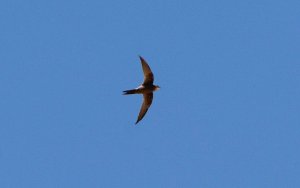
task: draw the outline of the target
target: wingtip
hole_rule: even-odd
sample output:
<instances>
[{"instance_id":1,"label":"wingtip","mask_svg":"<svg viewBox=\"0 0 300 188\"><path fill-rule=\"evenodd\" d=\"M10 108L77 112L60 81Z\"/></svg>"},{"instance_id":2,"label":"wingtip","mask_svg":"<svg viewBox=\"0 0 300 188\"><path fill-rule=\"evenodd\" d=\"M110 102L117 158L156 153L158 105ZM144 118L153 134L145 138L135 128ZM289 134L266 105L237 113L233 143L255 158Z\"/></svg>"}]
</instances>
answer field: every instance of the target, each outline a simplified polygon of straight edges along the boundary
<instances>
[{"instance_id":1,"label":"wingtip","mask_svg":"<svg viewBox=\"0 0 300 188\"><path fill-rule=\"evenodd\" d=\"M140 60L143 61L144 61L144 59L140 54L139 56Z\"/></svg>"}]
</instances>

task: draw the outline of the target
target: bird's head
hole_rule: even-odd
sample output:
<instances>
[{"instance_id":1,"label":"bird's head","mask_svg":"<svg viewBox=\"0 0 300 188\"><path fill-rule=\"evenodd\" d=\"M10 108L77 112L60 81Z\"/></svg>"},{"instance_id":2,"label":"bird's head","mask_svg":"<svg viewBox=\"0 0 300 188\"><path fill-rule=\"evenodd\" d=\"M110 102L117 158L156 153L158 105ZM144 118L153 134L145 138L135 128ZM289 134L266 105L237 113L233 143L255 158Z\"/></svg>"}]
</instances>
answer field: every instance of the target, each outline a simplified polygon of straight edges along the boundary
<instances>
[{"instance_id":1,"label":"bird's head","mask_svg":"<svg viewBox=\"0 0 300 188\"><path fill-rule=\"evenodd\" d=\"M156 85L155 88L155 90L159 90L160 88L160 86Z\"/></svg>"}]
</instances>

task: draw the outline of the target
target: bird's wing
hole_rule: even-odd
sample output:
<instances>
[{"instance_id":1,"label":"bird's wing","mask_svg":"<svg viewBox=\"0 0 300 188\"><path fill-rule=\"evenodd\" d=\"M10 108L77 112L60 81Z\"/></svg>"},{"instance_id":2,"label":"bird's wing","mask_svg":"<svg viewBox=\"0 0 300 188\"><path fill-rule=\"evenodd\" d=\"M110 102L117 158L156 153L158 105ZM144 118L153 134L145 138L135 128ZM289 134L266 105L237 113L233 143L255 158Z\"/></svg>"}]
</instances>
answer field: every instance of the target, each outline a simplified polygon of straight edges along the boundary
<instances>
[{"instance_id":1,"label":"bird's wing","mask_svg":"<svg viewBox=\"0 0 300 188\"><path fill-rule=\"evenodd\" d=\"M153 84L154 80L154 76L149 66L143 57L139 56L141 61L143 71L144 75L144 78L143 85Z\"/></svg>"},{"instance_id":2,"label":"bird's wing","mask_svg":"<svg viewBox=\"0 0 300 188\"><path fill-rule=\"evenodd\" d=\"M139 113L138 118L135 124L136 124L141 120L142 120L148 110L152 103L153 97L153 93L146 93L148 94L143 94L143 102Z\"/></svg>"}]
</instances>

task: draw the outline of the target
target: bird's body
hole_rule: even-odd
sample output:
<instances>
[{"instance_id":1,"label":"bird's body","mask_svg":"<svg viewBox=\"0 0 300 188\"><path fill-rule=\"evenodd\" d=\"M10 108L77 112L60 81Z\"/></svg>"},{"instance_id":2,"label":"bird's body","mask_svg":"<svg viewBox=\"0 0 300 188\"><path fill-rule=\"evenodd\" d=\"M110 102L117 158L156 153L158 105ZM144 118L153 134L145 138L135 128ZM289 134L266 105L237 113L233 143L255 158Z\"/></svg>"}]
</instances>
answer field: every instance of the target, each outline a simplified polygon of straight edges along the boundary
<instances>
[{"instance_id":1,"label":"bird's body","mask_svg":"<svg viewBox=\"0 0 300 188\"><path fill-rule=\"evenodd\" d=\"M124 95L137 94L143 94L143 102L136 124L141 120L142 120L152 103L153 97L153 92L159 89L161 87L154 85L153 84L154 80L154 76L149 66L145 60L140 56L140 58L143 70L144 76L144 81L140 86L135 89L127 90L123 91L124 93L123 92Z\"/></svg>"},{"instance_id":2,"label":"bird's body","mask_svg":"<svg viewBox=\"0 0 300 188\"><path fill-rule=\"evenodd\" d=\"M133 94L142 94L151 93L159 89L159 88L156 87L158 86L152 85L146 86L142 85L141 84L138 88L130 90L126 90L122 92L124 92L124 95Z\"/></svg>"}]
</instances>

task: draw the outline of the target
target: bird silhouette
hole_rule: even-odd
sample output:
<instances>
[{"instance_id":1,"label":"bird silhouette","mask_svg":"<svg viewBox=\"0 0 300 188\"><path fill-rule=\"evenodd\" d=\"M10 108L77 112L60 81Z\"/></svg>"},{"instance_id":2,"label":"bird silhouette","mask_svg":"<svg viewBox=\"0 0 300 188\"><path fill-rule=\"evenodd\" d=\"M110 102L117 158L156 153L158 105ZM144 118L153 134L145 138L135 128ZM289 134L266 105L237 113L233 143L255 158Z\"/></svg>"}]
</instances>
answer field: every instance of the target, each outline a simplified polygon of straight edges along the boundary
<instances>
[{"instance_id":1,"label":"bird silhouette","mask_svg":"<svg viewBox=\"0 0 300 188\"><path fill-rule=\"evenodd\" d=\"M154 80L154 76L148 64L143 57L139 56L143 71L144 75L144 80L142 84L135 89L127 90L123 91L123 95L138 94L143 94L143 101L137 120L135 124L142 120L145 115L150 107L152 103L153 97L153 92L159 89L160 89L160 87L156 85L153 85Z\"/></svg>"}]
</instances>

